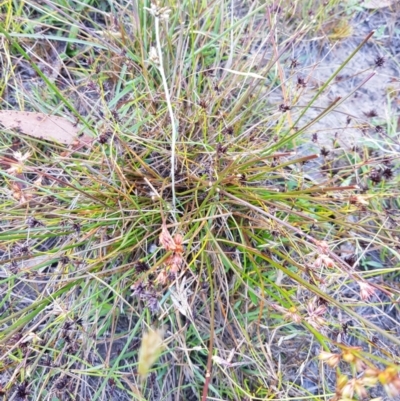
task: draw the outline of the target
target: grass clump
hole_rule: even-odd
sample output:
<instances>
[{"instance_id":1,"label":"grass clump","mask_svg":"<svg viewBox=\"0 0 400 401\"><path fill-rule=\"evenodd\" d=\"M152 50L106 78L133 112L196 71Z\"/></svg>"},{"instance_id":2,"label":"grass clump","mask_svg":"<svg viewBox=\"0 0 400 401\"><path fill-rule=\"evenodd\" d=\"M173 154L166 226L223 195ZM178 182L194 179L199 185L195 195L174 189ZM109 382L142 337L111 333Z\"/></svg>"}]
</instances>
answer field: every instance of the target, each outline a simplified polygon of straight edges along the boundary
<instances>
[{"instance_id":1,"label":"grass clump","mask_svg":"<svg viewBox=\"0 0 400 401\"><path fill-rule=\"evenodd\" d=\"M1 193L0 366L2 391L7 397L38 400L85 399L151 400L166 399L202 400L211 399L361 399L383 387L392 397L400 392L398 370L398 272L399 264L398 209L398 150L394 125L378 129L372 119L353 122L365 137L352 147L332 135L332 147L321 143L318 129L346 98L335 98L321 107L320 100L372 36L372 32L359 41L326 82L313 85L311 74L305 79L296 49L318 32L326 43L338 38L322 30L336 19L339 5L330 1L315 19L295 27L292 17L312 7L299 3L278 6L255 1L243 11L229 3L171 2L161 4L90 1L86 2L27 2L21 8L11 2L3 5L2 95L5 109L20 109L64 116L81 125L85 140L68 147L3 129L1 148ZM373 63L348 90L350 96L372 78L378 65ZM303 152L300 139L307 134L316 150ZM345 133L354 117L346 113L346 123L339 128Z\"/></svg>"}]
</instances>

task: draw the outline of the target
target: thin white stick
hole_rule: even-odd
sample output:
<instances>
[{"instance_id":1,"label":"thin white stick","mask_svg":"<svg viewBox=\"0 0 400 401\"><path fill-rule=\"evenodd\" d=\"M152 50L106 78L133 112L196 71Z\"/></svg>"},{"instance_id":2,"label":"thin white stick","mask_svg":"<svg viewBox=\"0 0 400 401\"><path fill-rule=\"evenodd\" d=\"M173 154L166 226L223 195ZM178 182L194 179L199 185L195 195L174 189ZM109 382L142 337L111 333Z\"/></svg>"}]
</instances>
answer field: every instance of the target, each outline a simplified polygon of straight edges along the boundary
<instances>
[{"instance_id":1,"label":"thin white stick","mask_svg":"<svg viewBox=\"0 0 400 401\"><path fill-rule=\"evenodd\" d=\"M172 193L172 197L173 211L175 214L176 206L175 181L175 151L177 136L177 128L176 123L173 112L170 95L164 70L163 63L161 45L159 30L159 26L160 20L159 16L155 16L155 26L156 34L157 50L159 62L159 70L161 75L166 98L168 110L170 115L172 131L171 150L171 173Z\"/></svg>"}]
</instances>

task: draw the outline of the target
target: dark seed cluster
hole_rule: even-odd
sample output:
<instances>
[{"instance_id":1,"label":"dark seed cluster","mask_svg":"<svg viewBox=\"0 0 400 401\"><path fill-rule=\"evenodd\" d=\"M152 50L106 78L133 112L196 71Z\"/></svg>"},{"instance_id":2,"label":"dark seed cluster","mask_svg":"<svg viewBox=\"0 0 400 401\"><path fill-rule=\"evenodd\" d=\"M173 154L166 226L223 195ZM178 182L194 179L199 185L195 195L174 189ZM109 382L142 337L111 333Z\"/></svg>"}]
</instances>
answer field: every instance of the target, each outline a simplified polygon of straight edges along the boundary
<instances>
[{"instance_id":1,"label":"dark seed cluster","mask_svg":"<svg viewBox=\"0 0 400 401\"><path fill-rule=\"evenodd\" d=\"M291 108L290 106L285 104L281 104L279 107L279 109L281 112L285 112L290 110Z\"/></svg>"},{"instance_id":2,"label":"dark seed cluster","mask_svg":"<svg viewBox=\"0 0 400 401\"><path fill-rule=\"evenodd\" d=\"M26 400L29 394L28 385L29 384L25 381L17 386L16 393L16 397L21 400Z\"/></svg>"},{"instance_id":3,"label":"dark seed cluster","mask_svg":"<svg viewBox=\"0 0 400 401\"><path fill-rule=\"evenodd\" d=\"M385 63L385 58L383 56L379 55L375 58L374 63L375 61L375 66L378 67L382 67Z\"/></svg>"},{"instance_id":4,"label":"dark seed cluster","mask_svg":"<svg viewBox=\"0 0 400 401\"><path fill-rule=\"evenodd\" d=\"M151 313L156 313L159 307L159 304L156 290L152 285L148 283L139 282L132 287L133 291L132 296L136 297L142 301L149 309Z\"/></svg>"},{"instance_id":5,"label":"dark seed cluster","mask_svg":"<svg viewBox=\"0 0 400 401\"><path fill-rule=\"evenodd\" d=\"M143 261L140 261L135 264L135 269L138 274L143 273L149 270L149 267L147 263Z\"/></svg>"},{"instance_id":6,"label":"dark seed cluster","mask_svg":"<svg viewBox=\"0 0 400 401\"><path fill-rule=\"evenodd\" d=\"M370 173L369 177L373 183L377 184L382 181L382 176L379 170L375 169L373 169Z\"/></svg>"}]
</instances>

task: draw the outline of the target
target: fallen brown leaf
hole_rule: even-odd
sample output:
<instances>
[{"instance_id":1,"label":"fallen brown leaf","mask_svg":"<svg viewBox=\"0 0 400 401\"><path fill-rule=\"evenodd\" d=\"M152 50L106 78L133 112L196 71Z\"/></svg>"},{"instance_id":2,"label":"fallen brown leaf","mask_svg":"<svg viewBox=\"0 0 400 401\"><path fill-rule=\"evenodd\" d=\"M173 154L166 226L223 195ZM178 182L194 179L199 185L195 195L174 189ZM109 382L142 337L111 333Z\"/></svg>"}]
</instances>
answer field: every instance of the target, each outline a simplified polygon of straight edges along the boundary
<instances>
[{"instance_id":1,"label":"fallen brown leaf","mask_svg":"<svg viewBox=\"0 0 400 401\"><path fill-rule=\"evenodd\" d=\"M51 141L66 145L70 145L76 140L78 135L80 132L80 128L65 118L37 112L32 112L9 110L2 110L0 113L0 123L7 129L14 129L23 134L37 138Z\"/></svg>"}]
</instances>

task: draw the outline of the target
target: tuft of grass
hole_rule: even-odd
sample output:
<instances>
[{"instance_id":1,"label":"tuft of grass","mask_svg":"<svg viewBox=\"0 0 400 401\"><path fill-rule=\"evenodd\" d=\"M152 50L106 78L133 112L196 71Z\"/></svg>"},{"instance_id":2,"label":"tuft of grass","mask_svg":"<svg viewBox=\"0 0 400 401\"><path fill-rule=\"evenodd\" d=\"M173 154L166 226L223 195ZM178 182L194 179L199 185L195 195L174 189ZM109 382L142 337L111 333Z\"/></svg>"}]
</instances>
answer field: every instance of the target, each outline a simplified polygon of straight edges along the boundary
<instances>
[{"instance_id":1,"label":"tuft of grass","mask_svg":"<svg viewBox=\"0 0 400 401\"><path fill-rule=\"evenodd\" d=\"M102 400L217 399L228 400L364 398L371 387L395 396L400 390L396 351L400 345L398 331L399 211L399 154L395 121L355 121L363 134L354 148L333 138L330 150L317 143L318 129L326 117L342 113L336 108L374 76L377 65L351 74L360 77L347 95L322 106L319 102L374 34L365 35L327 81L314 86L311 75L304 79L302 66L307 56L293 57L296 49L318 37L322 44L351 35L351 19L356 9L338 2L245 3L242 8L226 2L165 1L159 5L143 1L47 1L2 4L1 94L5 108L37 111L75 119L94 140L85 146L67 149L44 139L34 139L4 128L1 133L0 318L0 389L8 398L40 400L83 399ZM302 155L300 144L304 135L312 133L316 147ZM16 172L10 168L16 151L26 156ZM158 333L161 326L165 334L149 344L147 333ZM338 127L345 132L350 127L349 114L345 125ZM341 17L344 29L334 24Z\"/></svg>"}]
</instances>

